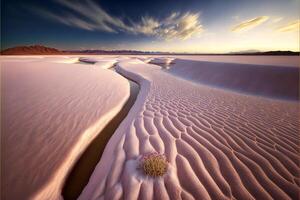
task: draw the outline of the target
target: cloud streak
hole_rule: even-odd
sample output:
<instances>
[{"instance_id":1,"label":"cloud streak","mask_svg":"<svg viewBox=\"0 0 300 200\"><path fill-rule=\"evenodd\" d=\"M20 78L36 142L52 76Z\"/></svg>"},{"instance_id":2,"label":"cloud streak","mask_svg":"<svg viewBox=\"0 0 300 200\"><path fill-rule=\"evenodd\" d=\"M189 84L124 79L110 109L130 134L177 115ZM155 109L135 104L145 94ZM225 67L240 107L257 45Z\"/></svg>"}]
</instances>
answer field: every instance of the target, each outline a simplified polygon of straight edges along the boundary
<instances>
[{"instance_id":1,"label":"cloud streak","mask_svg":"<svg viewBox=\"0 0 300 200\"><path fill-rule=\"evenodd\" d=\"M261 24L269 19L269 17L267 16L261 16L254 18L243 22L235 26L230 30L233 32L238 32L247 31Z\"/></svg>"},{"instance_id":2,"label":"cloud streak","mask_svg":"<svg viewBox=\"0 0 300 200\"><path fill-rule=\"evenodd\" d=\"M150 35L155 36L169 40L176 38L184 40L189 38L202 32L203 28L199 21L199 14L188 13L183 14L177 13L173 13L168 17L160 21L150 17L143 17L140 23L136 24L132 27L132 32L137 34L142 33L146 35Z\"/></svg>"},{"instance_id":3,"label":"cloud streak","mask_svg":"<svg viewBox=\"0 0 300 200\"><path fill-rule=\"evenodd\" d=\"M277 31L282 32L286 32L299 31L300 27L300 20L297 20L293 21L289 23L286 25L282 26L277 29Z\"/></svg>"},{"instance_id":4,"label":"cloud streak","mask_svg":"<svg viewBox=\"0 0 300 200\"><path fill-rule=\"evenodd\" d=\"M76 1L62 0L54 0L65 8L63 13L60 14L41 9L38 10L34 9L38 14L48 19L56 21L65 25L79 28L90 31L98 31L114 33L124 32L130 34L142 34L148 36L152 36L168 40L175 39L179 39L184 40L199 34L204 30L200 22L200 17L198 13L173 13L169 16L163 19L154 19L156 18L145 16L141 17L141 21L135 22L125 23L125 21L106 12L102 7L91 0Z\"/></svg>"}]
</instances>

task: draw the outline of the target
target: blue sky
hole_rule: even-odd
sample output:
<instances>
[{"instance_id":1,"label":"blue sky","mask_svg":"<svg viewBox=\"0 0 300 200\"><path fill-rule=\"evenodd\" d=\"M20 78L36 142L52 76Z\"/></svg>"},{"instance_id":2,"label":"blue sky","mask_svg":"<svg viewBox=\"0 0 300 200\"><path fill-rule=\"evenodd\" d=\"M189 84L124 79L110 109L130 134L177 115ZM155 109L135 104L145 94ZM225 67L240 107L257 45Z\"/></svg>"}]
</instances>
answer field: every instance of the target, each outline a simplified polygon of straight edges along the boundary
<instances>
[{"instance_id":1,"label":"blue sky","mask_svg":"<svg viewBox=\"0 0 300 200\"><path fill-rule=\"evenodd\" d=\"M61 49L124 49L154 51L216 53L251 50L267 51L272 50L288 50L299 51L299 20L300 0L213 0L209 1L193 0L154 0L148 1L136 0L132 1L110 0L51 0L47 1L29 0L2 0L1 13L1 49L21 45L41 44Z\"/></svg>"}]
</instances>

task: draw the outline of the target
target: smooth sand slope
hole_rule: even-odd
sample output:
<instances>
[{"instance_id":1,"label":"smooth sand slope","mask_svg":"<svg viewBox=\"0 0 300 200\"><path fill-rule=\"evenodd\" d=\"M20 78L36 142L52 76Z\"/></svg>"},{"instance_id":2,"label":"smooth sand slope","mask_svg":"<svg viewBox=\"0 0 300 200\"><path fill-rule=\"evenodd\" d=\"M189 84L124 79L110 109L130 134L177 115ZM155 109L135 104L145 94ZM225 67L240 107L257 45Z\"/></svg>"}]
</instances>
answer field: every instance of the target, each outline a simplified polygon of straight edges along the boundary
<instances>
[{"instance_id":1,"label":"smooth sand slope","mask_svg":"<svg viewBox=\"0 0 300 200\"><path fill-rule=\"evenodd\" d=\"M94 67L78 64L66 64L79 60L71 57L27 57L1 58L1 134L2 139L1 150L1 199L15 200L20 199L51 199L56 200L60 198L61 189L67 174L77 159L90 142L119 111L125 103L129 95L129 84L127 80L116 73L109 70L103 70L100 65Z\"/></svg>"},{"instance_id":2,"label":"smooth sand slope","mask_svg":"<svg viewBox=\"0 0 300 200\"><path fill-rule=\"evenodd\" d=\"M299 104L295 101L286 101L247 95L191 82L175 76L155 65L147 64L137 59L118 62L117 71L138 82L141 87L141 91L134 106L127 117L119 127L109 142L88 184L82 193L79 199L83 200L92 199L193 199L207 200L236 199L244 200L249 199L298 199L300 190L299 167ZM153 151L164 153L170 163L167 174L160 178L152 178L144 175L142 171L138 168L140 156Z\"/></svg>"},{"instance_id":3,"label":"smooth sand slope","mask_svg":"<svg viewBox=\"0 0 300 200\"><path fill-rule=\"evenodd\" d=\"M259 55L261 56L249 55L235 55L231 56L227 55L223 56L220 55L216 56L191 56L184 55L180 56L176 56L176 59L177 58L196 61L203 61L214 62L229 63L250 64L266 65L281 66L287 66L292 67L290 66L296 67L294 66L300 67L300 56L274 56L268 55L270 56L265 56Z\"/></svg>"},{"instance_id":4,"label":"smooth sand slope","mask_svg":"<svg viewBox=\"0 0 300 200\"><path fill-rule=\"evenodd\" d=\"M176 59L168 71L169 72L180 77L200 83L210 86L218 87L255 95L292 100L299 100L299 83L300 67L294 67L263 65L243 64L200 61L196 61Z\"/></svg>"}]
</instances>

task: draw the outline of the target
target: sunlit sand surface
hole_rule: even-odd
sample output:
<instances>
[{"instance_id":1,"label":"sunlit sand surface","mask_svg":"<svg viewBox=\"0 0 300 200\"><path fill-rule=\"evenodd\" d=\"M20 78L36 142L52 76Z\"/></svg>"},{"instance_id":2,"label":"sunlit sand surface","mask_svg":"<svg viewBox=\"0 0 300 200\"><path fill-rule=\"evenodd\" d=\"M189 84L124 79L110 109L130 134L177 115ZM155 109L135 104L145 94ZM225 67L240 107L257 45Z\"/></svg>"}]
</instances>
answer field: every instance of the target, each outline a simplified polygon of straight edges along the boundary
<instances>
[{"instance_id":1,"label":"sunlit sand surface","mask_svg":"<svg viewBox=\"0 0 300 200\"><path fill-rule=\"evenodd\" d=\"M274 98L246 94L187 81L185 71L174 76L167 71L163 71L156 65L146 64L140 59L118 62L117 71L138 82L141 86L141 92L134 107L110 140L106 149L86 188L81 195L80 199L196 199L297 199L299 192L299 133L299 105L297 101L287 101ZM165 154L170 164L167 174L160 178L152 178L144 174L139 168L139 156L150 152L157 152ZM262 84L268 85L264 80L260 80ZM293 85L293 91L299 85ZM273 83L275 87L281 83ZM191 66L188 70L194 70ZM246 81L242 84L250 83Z\"/></svg>"},{"instance_id":2,"label":"sunlit sand surface","mask_svg":"<svg viewBox=\"0 0 300 200\"><path fill-rule=\"evenodd\" d=\"M3 174L2 178L3 190L6 199L56 199L60 197L60 191L67 174L81 153L111 119L118 113L125 103L129 95L129 83L125 78L111 71L99 68L89 68L85 65L71 64L66 64L71 58L58 57L39 58L31 61L26 61L31 59L16 58L12 61L1 60L1 76L2 86L1 91L2 99L1 104L2 110L1 114L2 134L2 166Z\"/></svg>"},{"instance_id":3,"label":"sunlit sand surface","mask_svg":"<svg viewBox=\"0 0 300 200\"><path fill-rule=\"evenodd\" d=\"M103 128L120 110L129 96L129 84L126 77L140 84L140 91L135 103L106 146L104 152L87 185L78 199L234 199L297 199L300 191L299 164L299 102L297 97L299 93L299 67L296 63L298 56L275 57L263 56L248 57L240 56L215 57L203 56L47 56L43 57L1 57L2 99L2 140L3 148L4 191L9 199L55 199L62 198L60 193L66 176L82 152ZM143 155L152 152L164 153L169 163L167 172L164 176L155 178L145 175L139 167L139 158ZM79 64L80 58L94 63L93 65ZM114 66L117 72L107 69Z\"/></svg>"}]
</instances>

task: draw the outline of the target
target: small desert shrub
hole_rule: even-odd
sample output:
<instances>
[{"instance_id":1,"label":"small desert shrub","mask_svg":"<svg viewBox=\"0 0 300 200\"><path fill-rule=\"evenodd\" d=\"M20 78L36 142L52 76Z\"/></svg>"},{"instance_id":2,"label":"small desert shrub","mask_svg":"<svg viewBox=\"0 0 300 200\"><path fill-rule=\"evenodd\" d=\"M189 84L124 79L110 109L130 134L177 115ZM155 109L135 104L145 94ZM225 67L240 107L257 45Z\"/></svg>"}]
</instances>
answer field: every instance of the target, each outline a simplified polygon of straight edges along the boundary
<instances>
[{"instance_id":1,"label":"small desert shrub","mask_svg":"<svg viewBox=\"0 0 300 200\"><path fill-rule=\"evenodd\" d=\"M143 169L144 173L150 176L156 177L158 176L162 176L167 172L168 166L168 162L166 159L165 155L161 154L155 152L155 153L148 154L143 156L141 159L141 168Z\"/></svg>"}]
</instances>

